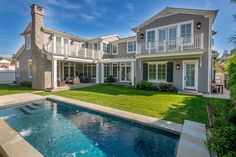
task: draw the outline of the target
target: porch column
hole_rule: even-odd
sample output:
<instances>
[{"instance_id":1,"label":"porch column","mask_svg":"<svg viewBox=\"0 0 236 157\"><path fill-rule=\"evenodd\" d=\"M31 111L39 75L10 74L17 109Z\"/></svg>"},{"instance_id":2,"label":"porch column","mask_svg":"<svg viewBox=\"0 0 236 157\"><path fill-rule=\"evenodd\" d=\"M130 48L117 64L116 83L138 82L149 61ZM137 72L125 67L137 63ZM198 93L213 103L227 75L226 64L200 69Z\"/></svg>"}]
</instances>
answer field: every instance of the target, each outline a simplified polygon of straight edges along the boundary
<instances>
[{"instance_id":1,"label":"porch column","mask_svg":"<svg viewBox=\"0 0 236 157\"><path fill-rule=\"evenodd\" d=\"M101 83L104 83L104 63L101 63Z\"/></svg>"},{"instance_id":2,"label":"porch column","mask_svg":"<svg viewBox=\"0 0 236 157\"><path fill-rule=\"evenodd\" d=\"M99 83L99 63L96 63L96 83Z\"/></svg>"},{"instance_id":3,"label":"porch column","mask_svg":"<svg viewBox=\"0 0 236 157\"><path fill-rule=\"evenodd\" d=\"M132 61L131 64L131 85L134 85L134 73L135 69L133 68L135 68L134 64L135 66L134 61Z\"/></svg>"},{"instance_id":4,"label":"porch column","mask_svg":"<svg viewBox=\"0 0 236 157\"><path fill-rule=\"evenodd\" d=\"M51 71L52 75L52 79L51 77L52 82L52 86L51 84L52 89L58 88L57 87L57 60L53 59L52 60L52 73Z\"/></svg>"}]
</instances>

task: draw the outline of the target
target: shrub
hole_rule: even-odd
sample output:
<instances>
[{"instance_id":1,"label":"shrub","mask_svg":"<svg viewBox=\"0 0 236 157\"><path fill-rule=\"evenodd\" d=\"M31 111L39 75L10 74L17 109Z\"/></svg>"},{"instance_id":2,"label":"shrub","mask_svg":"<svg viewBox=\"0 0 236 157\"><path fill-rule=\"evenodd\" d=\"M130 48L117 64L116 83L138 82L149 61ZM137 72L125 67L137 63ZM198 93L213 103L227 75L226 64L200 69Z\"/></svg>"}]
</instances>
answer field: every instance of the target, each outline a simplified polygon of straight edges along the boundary
<instances>
[{"instance_id":1,"label":"shrub","mask_svg":"<svg viewBox=\"0 0 236 157\"><path fill-rule=\"evenodd\" d=\"M236 155L236 147L235 143L236 139L236 121L235 123L236 113L234 109L233 110L234 106L232 105L224 105L220 104L218 105L214 105L214 109L216 117L214 124L214 126L212 137L208 138L208 145L211 149L217 153L219 157L232 157Z\"/></svg>"},{"instance_id":2,"label":"shrub","mask_svg":"<svg viewBox=\"0 0 236 157\"><path fill-rule=\"evenodd\" d=\"M228 72L229 78L229 88L231 96L231 99L234 104L236 104L236 53L235 53L228 59L228 63L226 68Z\"/></svg>"},{"instance_id":3,"label":"shrub","mask_svg":"<svg viewBox=\"0 0 236 157\"><path fill-rule=\"evenodd\" d=\"M159 86L159 91L162 92L177 92L177 88L176 88L170 83L160 83Z\"/></svg>"},{"instance_id":4,"label":"shrub","mask_svg":"<svg viewBox=\"0 0 236 157\"><path fill-rule=\"evenodd\" d=\"M158 87L156 87L150 82L145 81L141 81L137 84L137 88L145 90L156 90L154 89Z\"/></svg>"},{"instance_id":5,"label":"shrub","mask_svg":"<svg viewBox=\"0 0 236 157\"><path fill-rule=\"evenodd\" d=\"M32 82L28 81L24 81L19 84L22 86L23 86L27 87L32 88Z\"/></svg>"},{"instance_id":6,"label":"shrub","mask_svg":"<svg viewBox=\"0 0 236 157\"><path fill-rule=\"evenodd\" d=\"M105 81L105 83L111 83L116 82L115 78L112 78L114 77L110 75L110 76L107 77Z\"/></svg>"}]
</instances>

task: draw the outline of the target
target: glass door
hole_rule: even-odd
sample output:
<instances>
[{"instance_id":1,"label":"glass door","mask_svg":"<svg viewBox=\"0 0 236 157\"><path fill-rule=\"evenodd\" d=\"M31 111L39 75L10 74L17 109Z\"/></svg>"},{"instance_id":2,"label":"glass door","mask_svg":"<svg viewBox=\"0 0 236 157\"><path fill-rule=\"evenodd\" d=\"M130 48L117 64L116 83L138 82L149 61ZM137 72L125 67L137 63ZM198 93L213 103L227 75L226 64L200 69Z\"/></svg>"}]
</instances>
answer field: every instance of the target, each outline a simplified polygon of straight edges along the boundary
<instances>
[{"instance_id":1,"label":"glass door","mask_svg":"<svg viewBox=\"0 0 236 157\"><path fill-rule=\"evenodd\" d=\"M195 62L191 62L187 63L184 63L184 84L186 89L196 89L197 85L197 63Z\"/></svg>"}]
</instances>

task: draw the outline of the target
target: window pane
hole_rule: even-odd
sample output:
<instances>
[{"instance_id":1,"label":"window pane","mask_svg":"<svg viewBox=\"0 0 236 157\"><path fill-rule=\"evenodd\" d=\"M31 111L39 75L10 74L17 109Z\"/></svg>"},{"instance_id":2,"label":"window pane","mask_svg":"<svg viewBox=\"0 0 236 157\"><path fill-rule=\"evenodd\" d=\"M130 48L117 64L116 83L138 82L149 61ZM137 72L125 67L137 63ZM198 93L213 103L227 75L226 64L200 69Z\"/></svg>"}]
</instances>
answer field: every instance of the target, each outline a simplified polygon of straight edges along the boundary
<instances>
[{"instance_id":1,"label":"window pane","mask_svg":"<svg viewBox=\"0 0 236 157\"><path fill-rule=\"evenodd\" d=\"M169 40L175 40L177 35L176 30L176 28L170 28L169 31Z\"/></svg>"},{"instance_id":2,"label":"window pane","mask_svg":"<svg viewBox=\"0 0 236 157\"><path fill-rule=\"evenodd\" d=\"M104 77L106 77L110 76L110 64L104 64Z\"/></svg>"},{"instance_id":3,"label":"window pane","mask_svg":"<svg viewBox=\"0 0 236 157\"><path fill-rule=\"evenodd\" d=\"M156 80L156 64L149 64L149 80Z\"/></svg>"},{"instance_id":4,"label":"window pane","mask_svg":"<svg viewBox=\"0 0 236 157\"><path fill-rule=\"evenodd\" d=\"M118 65L117 64L113 64L113 70L112 68L113 72L113 75L112 73L113 77L117 77L118 76L117 72L118 74Z\"/></svg>"},{"instance_id":5,"label":"window pane","mask_svg":"<svg viewBox=\"0 0 236 157\"><path fill-rule=\"evenodd\" d=\"M96 65L92 65L92 77L94 77L95 79L96 75Z\"/></svg>"},{"instance_id":6,"label":"window pane","mask_svg":"<svg viewBox=\"0 0 236 157\"><path fill-rule=\"evenodd\" d=\"M155 31L151 31L147 32L147 42L154 42L155 40Z\"/></svg>"},{"instance_id":7,"label":"window pane","mask_svg":"<svg viewBox=\"0 0 236 157\"><path fill-rule=\"evenodd\" d=\"M117 54L117 45L113 45L113 54Z\"/></svg>"},{"instance_id":8,"label":"window pane","mask_svg":"<svg viewBox=\"0 0 236 157\"><path fill-rule=\"evenodd\" d=\"M164 42L162 41L166 40L166 30L160 30L159 33L159 42Z\"/></svg>"},{"instance_id":9,"label":"window pane","mask_svg":"<svg viewBox=\"0 0 236 157\"><path fill-rule=\"evenodd\" d=\"M166 79L166 64L158 64L158 80L165 81Z\"/></svg>"},{"instance_id":10,"label":"window pane","mask_svg":"<svg viewBox=\"0 0 236 157\"><path fill-rule=\"evenodd\" d=\"M105 43L103 43L103 52L106 53L107 51L107 44Z\"/></svg>"},{"instance_id":11,"label":"window pane","mask_svg":"<svg viewBox=\"0 0 236 157\"><path fill-rule=\"evenodd\" d=\"M125 66L123 64L121 67L121 80L124 81L125 81Z\"/></svg>"},{"instance_id":12,"label":"window pane","mask_svg":"<svg viewBox=\"0 0 236 157\"><path fill-rule=\"evenodd\" d=\"M88 68L87 64L84 64L84 74L87 78L88 74L87 68Z\"/></svg>"},{"instance_id":13,"label":"window pane","mask_svg":"<svg viewBox=\"0 0 236 157\"><path fill-rule=\"evenodd\" d=\"M134 51L136 51L136 41L134 41Z\"/></svg>"},{"instance_id":14,"label":"window pane","mask_svg":"<svg viewBox=\"0 0 236 157\"><path fill-rule=\"evenodd\" d=\"M88 64L88 77L91 77L91 64Z\"/></svg>"},{"instance_id":15,"label":"window pane","mask_svg":"<svg viewBox=\"0 0 236 157\"><path fill-rule=\"evenodd\" d=\"M126 81L131 81L131 66L127 66L126 69Z\"/></svg>"},{"instance_id":16,"label":"window pane","mask_svg":"<svg viewBox=\"0 0 236 157\"><path fill-rule=\"evenodd\" d=\"M74 76L74 71L75 69L74 64L70 64L70 77L74 77L75 75Z\"/></svg>"},{"instance_id":17,"label":"window pane","mask_svg":"<svg viewBox=\"0 0 236 157\"><path fill-rule=\"evenodd\" d=\"M183 43L190 43L191 41L191 35L192 29L192 25L190 22L189 24L185 24L181 25L181 37L183 37Z\"/></svg>"},{"instance_id":18,"label":"window pane","mask_svg":"<svg viewBox=\"0 0 236 157\"><path fill-rule=\"evenodd\" d=\"M134 48L133 41L129 42L128 43L128 52L133 52L134 50Z\"/></svg>"},{"instance_id":19,"label":"window pane","mask_svg":"<svg viewBox=\"0 0 236 157\"><path fill-rule=\"evenodd\" d=\"M110 44L108 44L107 47L107 53L110 54L111 52L112 45Z\"/></svg>"}]
</instances>

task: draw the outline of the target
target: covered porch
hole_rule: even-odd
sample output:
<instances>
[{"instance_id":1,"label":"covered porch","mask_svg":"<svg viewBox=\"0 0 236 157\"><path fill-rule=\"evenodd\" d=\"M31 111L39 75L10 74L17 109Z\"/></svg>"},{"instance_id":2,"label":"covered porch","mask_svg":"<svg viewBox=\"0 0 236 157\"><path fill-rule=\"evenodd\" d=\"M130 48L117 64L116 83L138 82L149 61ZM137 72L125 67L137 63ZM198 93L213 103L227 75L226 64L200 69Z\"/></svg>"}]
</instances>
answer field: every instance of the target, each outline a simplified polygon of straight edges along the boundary
<instances>
[{"instance_id":1,"label":"covered porch","mask_svg":"<svg viewBox=\"0 0 236 157\"><path fill-rule=\"evenodd\" d=\"M98 76L99 67L99 63L93 60L83 59L71 58L67 58L63 57L63 59L59 57L53 56L52 63L52 89L63 88L67 88L69 89L78 87L84 85L82 84L87 84L91 83L96 84L94 83L99 83Z\"/></svg>"}]
</instances>

